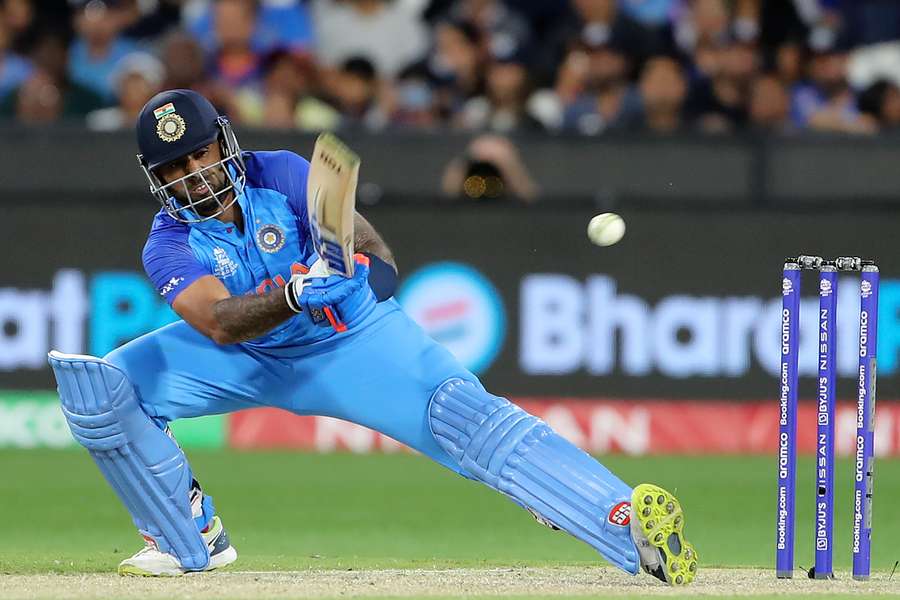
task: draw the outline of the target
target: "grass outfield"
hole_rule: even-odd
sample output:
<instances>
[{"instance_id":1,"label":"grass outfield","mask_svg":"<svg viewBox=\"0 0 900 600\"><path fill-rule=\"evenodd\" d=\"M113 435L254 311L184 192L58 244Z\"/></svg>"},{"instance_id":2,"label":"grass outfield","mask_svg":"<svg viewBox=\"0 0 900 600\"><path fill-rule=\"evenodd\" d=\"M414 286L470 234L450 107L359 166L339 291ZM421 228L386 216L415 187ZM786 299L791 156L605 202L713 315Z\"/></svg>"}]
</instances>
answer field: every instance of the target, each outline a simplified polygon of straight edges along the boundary
<instances>
[{"instance_id":1,"label":"grass outfield","mask_svg":"<svg viewBox=\"0 0 900 600\"><path fill-rule=\"evenodd\" d=\"M589 547L569 537L537 525L524 511L494 492L443 470L421 457L404 454L362 456L191 451L190 456L196 475L214 499L241 557L226 575L236 577L240 572L303 571L409 569L428 571L459 568L592 567L602 562ZM0 573L12 575L107 573L142 545L126 514L86 453L79 451L4 451L0 451ZM775 466L772 457L609 457L603 461L628 482L652 481L676 491L686 510L686 534L700 553L702 567L770 568L773 563ZM893 588L887 578L900 553L890 542L900 537L900 522L892 505L900 493L900 461L882 460L877 469L873 545L873 571L878 571L879 591L900 591L900 574ZM850 568L851 464L842 460L837 468L835 567L842 572ZM809 567L812 560L813 491L811 459L800 461L797 565ZM769 592L825 590L795 580ZM850 583L852 588L833 588L834 593L865 592L867 584ZM735 571L735 578L769 578L771 573L751 575ZM532 593L549 593L536 584ZM588 573L616 573L581 569ZM162 596L177 594L168 588ZM5 585L0 578L0 599Z\"/></svg>"}]
</instances>

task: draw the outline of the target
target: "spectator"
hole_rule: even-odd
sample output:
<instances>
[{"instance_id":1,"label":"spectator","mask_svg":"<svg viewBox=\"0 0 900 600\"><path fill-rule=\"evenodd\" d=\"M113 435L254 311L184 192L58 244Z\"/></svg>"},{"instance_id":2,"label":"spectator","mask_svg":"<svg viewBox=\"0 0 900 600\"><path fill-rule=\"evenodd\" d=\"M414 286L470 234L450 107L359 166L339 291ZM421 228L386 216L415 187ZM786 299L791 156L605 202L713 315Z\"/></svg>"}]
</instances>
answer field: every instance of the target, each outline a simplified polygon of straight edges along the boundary
<instances>
[{"instance_id":1,"label":"spectator","mask_svg":"<svg viewBox=\"0 0 900 600\"><path fill-rule=\"evenodd\" d=\"M75 82L91 89L107 102L112 102L115 95L112 76L119 60L135 49L134 45L120 36L120 32L124 24L124 14L119 4L119 0L87 0L78 7L75 18L75 28L78 36L71 46L69 57L69 77Z\"/></svg>"},{"instance_id":2,"label":"spectator","mask_svg":"<svg viewBox=\"0 0 900 600\"><path fill-rule=\"evenodd\" d=\"M783 43L776 48L774 54L774 64L777 75L783 84L791 87L799 83L803 78L807 68L807 50L803 44L795 40L790 40Z\"/></svg>"},{"instance_id":3,"label":"spectator","mask_svg":"<svg viewBox=\"0 0 900 600\"><path fill-rule=\"evenodd\" d=\"M204 71L204 59L202 47L197 43L195 39L185 33L176 31L170 34L164 38L161 45L160 56L161 60L166 67L166 79L163 85L164 89L195 89L198 84L202 86L206 78Z\"/></svg>"},{"instance_id":4,"label":"spectator","mask_svg":"<svg viewBox=\"0 0 900 600\"><path fill-rule=\"evenodd\" d=\"M440 117L438 110L436 95L433 90L431 77L427 67L423 62L405 69L398 75L391 110L391 123L403 127L413 127L423 129L430 129L438 126Z\"/></svg>"},{"instance_id":5,"label":"spectator","mask_svg":"<svg viewBox=\"0 0 900 600\"><path fill-rule=\"evenodd\" d=\"M62 117L64 112L64 100L60 89L55 80L43 71L38 71L19 88L15 97L14 111L18 121L26 125L45 125L54 123Z\"/></svg>"},{"instance_id":6,"label":"spectator","mask_svg":"<svg viewBox=\"0 0 900 600\"><path fill-rule=\"evenodd\" d=\"M435 48L428 65L436 82L438 97L437 103L442 117L449 118L462 108L466 101L483 93L484 85L483 79L481 38L476 27L466 22L456 21L443 21L436 26L435 35Z\"/></svg>"},{"instance_id":7,"label":"spectator","mask_svg":"<svg viewBox=\"0 0 900 600\"><path fill-rule=\"evenodd\" d=\"M59 34L48 31L42 33L36 40L30 57L35 69L30 78L0 102L0 117L20 116L24 122L45 124L61 118L83 118L86 114L103 106L103 99L90 89L70 80L67 75L68 53L66 44Z\"/></svg>"},{"instance_id":8,"label":"spectator","mask_svg":"<svg viewBox=\"0 0 900 600\"><path fill-rule=\"evenodd\" d=\"M758 43L761 32L761 0L738 0L733 4L734 8L732 20L732 35L739 41L743 43Z\"/></svg>"},{"instance_id":9,"label":"spectator","mask_svg":"<svg viewBox=\"0 0 900 600\"><path fill-rule=\"evenodd\" d=\"M809 81L795 85L792 95L792 118L796 126L821 131L852 133L872 133L872 126L867 120L861 118L854 95L847 82L847 64L848 54L845 40L839 39L834 31L822 28L813 31L810 38L812 54L808 70Z\"/></svg>"},{"instance_id":10,"label":"spectator","mask_svg":"<svg viewBox=\"0 0 900 600\"><path fill-rule=\"evenodd\" d=\"M656 56L647 61L641 74L639 88L642 112L637 124L644 129L656 133L668 134L677 132L685 128L683 112L688 90L686 78L681 64L673 58L665 56Z\"/></svg>"},{"instance_id":11,"label":"spectator","mask_svg":"<svg viewBox=\"0 0 900 600\"><path fill-rule=\"evenodd\" d=\"M682 0L674 13L674 38L682 53L688 56L694 56L698 49L713 48L719 47L729 38L731 26L730 15L724 0ZM698 65L701 71L705 71L702 56L698 61Z\"/></svg>"},{"instance_id":12,"label":"spectator","mask_svg":"<svg viewBox=\"0 0 900 600\"><path fill-rule=\"evenodd\" d=\"M569 50L557 71L554 90L559 100L563 106L568 106L576 102L583 93L588 89L589 77L592 71L592 65L590 49L582 45L577 45Z\"/></svg>"},{"instance_id":13,"label":"spectator","mask_svg":"<svg viewBox=\"0 0 900 600\"><path fill-rule=\"evenodd\" d=\"M364 57L352 57L345 62L332 80L329 89L333 103L339 110L342 116L342 120L345 124L365 126L369 128L379 128L386 124L386 117L378 105L378 82L374 66Z\"/></svg>"},{"instance_id":14,"label":"spectator","mask_svg":"<svg viewBox=\"0 0 900 600\"><path fill-rule=\"evenodd\" d=\"M676 0L620 0L621 10L631 18L647 27L654 28L663 28L668 26L670 17Z\"/></svg>"},{"instance_id":15,"label":"spectator","mask_svg":"<svg viewBox=\"0 0 900 600\"><path fill-rule=\"evenodd\" d=\"M799 2L778 0L760 0L759 13L759 23L760 31L759 40L767 54L764 58L770 66L774 63L773 57L770 52L786 43L794 43L805 38L809 26L819 16L804 10L802 14L798 10L798 6L805 8L811 6L818 12L817 0L813 2L803 0Z\"/></svg>"},{"instance_id":16,"label":"spectator","mask_svg":"<svg viewBox=\"0 0 900 600\"><path fill-rule=\"evenodd\" d=\"M212 102L222 113L231 115L236 114L233 104L233 93L223 84L213 80L207 76L205 69L203 49L195 39L183 32L176 31L169 34L163 41L160 56L162 62L166 68L166 78L163 84L162 89L192 89L202 94Z\"/></svg>"},{"instance_id":17,"label":"spectator","mask_svg":"<svg viewBox=\"0 0 900 600\"><path fill-rule=\"evenodd\" d=\"M511 7L498 0L460 0L452 5L445 18L449 20L470 23L478 30L479 38L483 40L488 40L491 45L497 43L516 48L528 48L532 42L532 35L528 21Z\"/></svg>"},{"instance_id":18,"label":"spectator","mask_svg":"<svg viewBox=\"0 0 900 600\"><path fill-rule=\"evenodd\" d=\"M160 91L164 76L164 69L162 63L152 55L140 51L124 57L119 63L114 78L118 102L116 106L102 109L89 113L86 120L88 127L95 130L108 131L133 127L142 108L149 99Z\"/></svg>"},{"instance_id":19,"label":"spectator","mask_svg":"<svg viewBox=\"0 0 900 600\"><path fill-rule=\"evenodd\" d=\"M592 46L601 46L612 40L630 57L635 66L639 68L646 56L667 52L671 46L668 33L650 30L631 18L623 11L619 10L616 0L572 0L574 12L560 23L548 36L546 42L541 44L542 53L546 58L539 63L541 83L549 83L554 80L557 67L573 46L582 43Z\"/></svg>"},{"instance_id":20,"label":"spectator","mask_svg":"<svg viewBox=\"0 0 900 600\"><path fill-rule=\"evenodd\" d=\"M155 0L151 2L146 2L139 0L123 0L123 35L130 39L146 41L150 43L178 26L181 20L181 9L183 0Z\"/></svg>"},{"instance_id":21,"label":"spectator","mask_svg":"<svg viewBox=\"0 0 900 600\"><path fill-rule=\"evenodd\" d=\"M795 131L790 119L790 98L786 87L778 77L770 73L759 77L754 81L750 89L749 112L749 120L751 128L757 132L777 134L786 134Z\"/></svg>"},{"instance_id":22,"label":"spectator","mask_svg":"<svg viewBox=\"0 0 900 600\"><path fill-rule=\"evenodd\" d=\"M661 131L689 128L710 131L809 129L861 133L892 129L893 87L873 86L858 100L854 90L866 89L881 78L896 82L900 1L886 0L571 0L563 2L512 0L0 0L0 99L7 114L14 114L21 92L31 98L50 98L48 84L58 87L59 103L44 103L45 110L25 111L30 122L81 115L97 98L85 88L97 90L113 108L92 116L92 127L101 116L115 127L127 111L120 98L118 62L137 44L157 50L165 69L163 87L187 87L209 96L220 111L245 124L300 130L331 128L341 121L379 127L385 124L433 129L448 126L509 131L532 128L593 134L640 125ZM27 61L48 51L47 30L71 47L69 76ZM127 87L137 98L139 89L153 86L152 78L132 70ZM643 70L648 57L676 56L682 68L656 61L654 69ZM789 90L792 126L781 123L783 90ZM653 82L669 77L676 83L669 91ZM682 81L687 81L688 98L678 101ZM179 22L185 23L192 36L174 30ZM854 53L850 72L845 64L851 49ZM25 88L24 84L40 72L44 75Z\"/></svg>"},{"instance_id":23,"label":"spectator","mask_svg":"<svg viewBox=\"0 0 900 600\"><path fill-rule=\"evenodd\" d=\"M859 101L859 107L865 118L871 123L871 127L887 132L896 133L900 132L900 87L895 83L885 80L879 80L864 91L861 95Z\"/></svg>"},{"instance_id":24,"label":"spectator","mask_svg":"<svg viewBox=\"0 0 900 600\"><path fill-rule=\"evenodd\" d=\"M523 50L514 46L509 46L510 38L500 35L492 46L491 61L486 65L485 81L486 87L484 95L469 100L458 115L457 124L465 129L474 130L488 129L504 133L523 128L535 129L540 127L540 123L528 114L526 103L531 92L526 57Z\"/></svg>"},{"instance_id":25,"label":"spectator","mask_svg":"<svg viewBox=\"0 0 900 600\"><path fill-rule=\"evenodd\" d=\"M305 1L297 0L253 0L253 7L256 13L256 21L250 46L262 56L280 49L287 49L294 52L309 52L313 46L313 23ZM190 3L185 9L185 19L188 31L205 46L204 50L211 54L217 49L216 42L215 5L219 0L205 0L192 10ZM179 0L168 0L175 3Z\"/></svg>"},{"instance_id":26,"label":"spectator","mask_svg":"<svg viewBox=\"0 0 900 600\"><path fill-rule=\"evenodd\" d=\"M262 57L254 48L252 43L257 24L257 5L255 0L217 0L214 6L215 49L212 55L212 70L214 78L232 89L260 83Z\"/></svg>"},{"instance_id":27,"label":"spectator","mask_svg":"<svg viewBox=\"0 0 900 600\"><path fill-rule=\"evenodd\" d=\"M370 62L379 76L392 78L404 68L423 59L429 48L429 33L414 3L383 0L313 0L313 16L317 34L316 52L319 59L326 67L331 68L344 63L351 57L363 58Z\"/></svg>"},{"instance_id":28,"label":"spectator","mask_svg":"<svg viewBox=\"0 0 900 600\"><path fill-rule=\"evenodd\" d=\"M13 53L8 51L11 40L9 34L9 30L4 20L0 17L0 100L27 80L32 71L32 66L28 60Z\"/></svg>"},{"instance_id":29,"label":"spectator","mask_svg":"<svg viewBox=\"0 0 900 600\"><path fill-rule=\"evenodd\" d=\"M308 55L279 50L267 56L263 64L263 84L261 89L244 89L237 95L236 104L240 121L245 124L276 129L297 129L307 131L317 131L335 129L340 123L340 113L314 95L315 71L314 64Z\"/></svg>"},{"instance_id":30,"label":"spectator","mask_svg":"<svg viewBox=\"0 0 900 600\"><path fill-rule=\"evenodd\" d=\"M630 60L623 47L610 40L606 43L575 50L570 55L563 67L557 88L564 98L572 95L564 88L576 85L582 90L575 101L570 103L565 112L564 125L566 129L589 135L626 127L635 117L639 109L639 97L628 79L631 69ZM582 72L580 85L573 82L579 76L571 72L577 70L580 61Z\"/></svg>"},{"instance_id":31,"label":"spectator","mask_svg":"<svg viewBox=\"0 0 900 600\"><path fill-rule=\"evenodd\" d=\"M478 137L470 143L464 156L455 158L446 166L442 179L442 189L446 198L481 200L512 199L528 204L536 201L539 194L539 187L533 179L512 142L507 138L492 134L487 134Z\"/></svg>"},{"instance_id":32,"label":"spectator","mask_svg":"<svg viewBox=\"0 0 900 600\"><path fill-rule=\"evenodd\" d=\"M759 69L759 60L756 46L735 41L715 50L715 60L707 64L710 69L708 77L697 80L692 87L687 104L687 110L697 122L700 129L708 133L717 133L734 130L743 126L747 119L747 103L750 93L750 86Z\"/></svg>"},{"instance_id":33,"label":"spectator","mask_svg":"<svg viewBox=\"0 0 900 600\"><path fill-rule=\"evenodd\" d=\"M31 0L1 0L0 5L0 18L5 26L8 46L15 52L19 54L25 54L29 49L29 38L34 29L35 21L34 7Z\"/></svg>"}]
</instances>

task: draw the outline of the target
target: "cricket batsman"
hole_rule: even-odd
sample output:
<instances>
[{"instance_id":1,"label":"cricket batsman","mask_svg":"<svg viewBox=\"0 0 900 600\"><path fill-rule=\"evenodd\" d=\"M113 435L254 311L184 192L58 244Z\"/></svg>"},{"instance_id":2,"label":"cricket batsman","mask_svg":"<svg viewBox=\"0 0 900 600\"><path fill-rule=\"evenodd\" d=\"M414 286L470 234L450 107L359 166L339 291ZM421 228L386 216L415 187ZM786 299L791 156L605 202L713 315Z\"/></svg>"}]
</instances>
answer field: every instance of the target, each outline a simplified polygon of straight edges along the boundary
<instances>
[{"instance_id":1,"label":"cricket batsman","mask_svg":"<svg viewBox=\"0 0 900 600\"><path fill-rule=\"evenodd\" d=\"M564 531L592 546L609 562L632 575L643 570L672 585L689 584L695 577L699 557L683 536L684 516L675 496L651 483L631 488L594 459L521 408L486 391L477 378L415 324L392 297L398 277L392 252L369 222L354 213L353 275L330 275L316 249L317 228L307 209L308 161L290 151L242 152L231 126L204 97L190 90L169 90L152 97L139 115L137 130L140 164L162 208L155 217L142 255L146 273L182 320L140 337L101 358L51 352L49 360L56 377L64 414L75 439L86 448L128 511L147 545L118 566L120 575L170 576L217 569L238 558L210 496L204 492L166 424L174 420L271 405L299 415L325 415L360 424L392 437L455 472L505 494L547 526Z\"/></svg>"}]
</instances>

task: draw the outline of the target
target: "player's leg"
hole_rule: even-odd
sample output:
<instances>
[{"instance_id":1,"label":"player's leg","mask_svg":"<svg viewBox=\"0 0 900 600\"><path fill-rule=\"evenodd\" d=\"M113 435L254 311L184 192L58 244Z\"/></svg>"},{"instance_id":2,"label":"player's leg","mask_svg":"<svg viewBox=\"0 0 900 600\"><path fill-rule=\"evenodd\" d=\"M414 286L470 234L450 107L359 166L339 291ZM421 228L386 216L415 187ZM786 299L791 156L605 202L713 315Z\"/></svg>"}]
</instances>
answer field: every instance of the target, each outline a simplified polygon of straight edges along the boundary
<instances>
[{"instance_id":1,"label":"player's leg","mask_svg":"<svg viewBox=\"0 0 900 600\"><path fill-rule=\"evenodd\" d=\"M401 310L385 311L380 321L333 353L300 363L302 368L319 374L300 388L298 412L326 414L359 423L393 437L467 477L476 479L512 498L547 523L564 530L598 550L610 562L631 573L637 573L642 562L635 542L646 540L639 527L633 539L630 523L634 491L596 460L557 434L548 426L509 401L486 392L475 376L463 368L445 349L428 338ZM678 504L667 494L661 507L666 514L657 519L641 521L653 534L664 533L662 543L681 543L680 529L684 522ZM685 544L677 552L680 580L671 577L672 583L687 583L689 565L679 559L692 548ZM668 533L677 533L671 541Z\"/></svg>"},{"instance_id":2,"label":"player's leg","mask_svg":"<svg viewBox=\"0 0 900 600\"><path fill-rule=\"evenodd\" d=\"M547 424L505 399L486 392L481 386L462 379L452 379L439 386L429 405L431 428L440 445L477 479L508 495L531 511L540 521L569 533L592 546L613 564L633 574L641 567L663 581L677 585L689 584L695 576L697 565L696 551L683 538L684 517L679 503L672 494L656 486L643 484L632 489L595 459L552 430Z\"/></svg>"},{"instance_id":3,"label":"player's leg","mask_svg":"<svg viewBox=\"0 0 900 600\"><path fill-rule=\"evenodd\" d=\"M204 570L225 565L237 558L219 518L215 516L211 497L203 495L180 448L165 430L168 421L183 416L196 416L240 408L241 396L223 388L214 376L233 371L248 371L248 362L216 352L216 346L183 323L176 323L127 344L104 359L51 353L50 361L57 378L63 409L75 438L88 449L104 475L131 514L135 524L148 543L146 548L120 565L120 572L131 574L176 575L188 570Z\"/></svg>"},{"instance_id":4,"label":"player's leg","mask_svg":"<svg viewBox=\"0 0 900 600\"><path fill-rule=\"evenodd\" d=\"M381 318L361 332L349 331L344 341L326 352L292 361L295 382L291 396L283 407L298 414L330 416L364 425L415 449L455 472L468 476L458 461L440 446L431 431L427 410L428 400L440 382L435 383L435 371L450 377L465 377L477 381L445 348L432 342L419 344L403 343L408 335L423 342L427 339L415 323L411 322L392 300L378 305Z\"/></svg>"},{"instance_id":5,"label":"player's leg","mask_svg":"<svg viewBox=\"0 0 900 600\"><path fill-rule=\"evenodd\" d=\"M203 570L209 566L210 552L195 522L189 497L193 479L186 459L177 444L142 411L133 386L124 372L103 359L52 352L49 359L57 379L63 411L75 439L87 449L109 483L129 511L136 526L148 542L147 550L136 556L139 564L151 560L148 570L162 575L180 574L183 569ZM119 572L127 571L129 565L122 564ZM151 544L158 550L153 554Z\"/></svg>"}]
</instances>

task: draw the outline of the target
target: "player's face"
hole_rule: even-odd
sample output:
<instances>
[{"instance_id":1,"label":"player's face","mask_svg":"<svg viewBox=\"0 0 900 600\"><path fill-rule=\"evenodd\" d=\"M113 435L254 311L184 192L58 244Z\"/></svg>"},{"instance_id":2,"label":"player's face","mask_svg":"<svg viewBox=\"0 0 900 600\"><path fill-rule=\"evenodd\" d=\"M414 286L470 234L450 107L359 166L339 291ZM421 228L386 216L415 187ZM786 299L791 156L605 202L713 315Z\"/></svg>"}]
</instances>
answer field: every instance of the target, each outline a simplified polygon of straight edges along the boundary
<instances>
[{"instance_id":1,"label":"player's face","mask_svg":"<svg viewBox=\"0 0 900 600\"><path fill-rule=\"evenodd\" d=\"M225 202L233 191L229 191L224 197L219 197L217 202L216 195L231 183L223 166L215 164L222 160L220 145L217 141L164 165L155 170L157 175L166 185L178 180L184 181L171 187L171 193L181 205L192 205L193 210L203 217L216 213L220 209L219 202Z\"/></svg>"}]
</instances>

